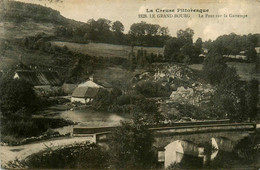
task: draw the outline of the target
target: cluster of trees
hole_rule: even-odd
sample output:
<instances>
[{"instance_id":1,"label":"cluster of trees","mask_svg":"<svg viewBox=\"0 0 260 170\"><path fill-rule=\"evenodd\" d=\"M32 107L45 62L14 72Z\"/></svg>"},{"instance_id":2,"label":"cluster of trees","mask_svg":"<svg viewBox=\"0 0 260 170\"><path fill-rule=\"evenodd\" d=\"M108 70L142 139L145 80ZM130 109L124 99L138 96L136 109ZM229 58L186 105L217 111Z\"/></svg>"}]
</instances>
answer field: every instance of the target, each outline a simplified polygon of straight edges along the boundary
<instances>
[{"instance_id":1,"label":"cluster of trees","mask_svg":"<svg viewBox=\"0 0 260 170\"><path fill-rule=\"evenodd\" d=\"M202 39L200 38L197 39L195 43L193 43L193 38L194 32L192 29L188 28L184 30L178 30L177 33L177 37L173 37L168 40L165 45L164 54L165 59L168 61L190 63L198 63L202 62L202 60L199 56L201 53L202 43Z\"/></svg>"},{"instance_id":2,"label":"cluster of trees","mask_svg":"<svg viewBox=\"0 0 260 170\"><path fill-rule=\"evenodd\" d=\"M32 121L31 116L40 106L39 104L39 100L35 94L33 90L31 85L21 80L14 79L7 77L3 77L0 81L0 93L1 99L0 97L1 115L1 135L12 135L18 137L24 137L34 135L38 132L34 129L38 129Z\"/></svg>"},{"instance_id":3,"label":"cluster of trees","mask_svg":"<svg viewBox=\"0 0 260 170\"><path fill-rule=\"evenodd\" d=\"M258 111L257 107L258 97L258 90L259 92L258 86L259 82L255 79L253 79L248 82L243 82L239 80L239 77L236 72L235 68L229 68L226 64L221 54L210 52L207 57L204 61L203 69L204 77L207 81L216 86L216 90L211 100L211 112L213 117L220 118L228 118L234 121L244 121L248 119L253 120L256 118Z\"/></svg>"},{"instance_id":4,"label":"cluster of trees","mask_svg":"<svg viewBox=\"0 0 260 170\"><path fill-rule=\"evenodd\" d=\"M167 39L169 38L169 31L167 27L162 27L156 24L151 24L144 22L136 23L132 24L128 33L129 34L124 34L124 25L119 21L113 22L107 19L101 18L97 20L91 19L88 22L76 27L70 26L59 26L56 30L56 35L59 37L63 37L73 39L77 41L84 42L89 42L89 41L106 43L117 44L134 45L151 46L155 46L162 47Z\"/></svg>"},{"instance_id":5,"label":"cluster of trees","mask_svg":"<svg viewBox=\"0 0 260 170\"><path fill-rule=\"evenodd\" d=\"M246 55L249 62L255 62L257 61L257 57L255 49L255 47L259 47L260 45L260 34L254 34L242 35L237 35L234 33L232 33L228 35L223 35L218 37L217 39L213 41L209 40L203 43L203 46L208 49L211 50L213 50L218 53L224 55L236 55L240 54L241 51L244 51L244 54L242 55Z\"/></svg>"},{"instance_id":6,"label":"cluster of trees","mask_svg":"<svg viewBox=\"0 0 260 170\"><path fill-rule=\"evenodd\" d=\"M147 54L147 51L142 48L140 49L138 49L137 53L129 53L129 58L128 69L133 70L138 67L142 67L140 68L150 65L151 63L158 62L162 62L164 61L164 57L160 54L155 54L153 53Z\"/></svg>"},{"instance_id":7,"label":"cluster of trees","mask_svg":"<svg viewBox=\"0 0 260 170\"><path fill-rule=\"evenodd\" d=\"M124 29L124 25L119 21L117 21L113 22L107 19L101 18L97 20L91 19L86 23L82 24L81 25L76 27L74 26L59 26L56 30L56 35L59 37L63 37L81 41L84 42L92 41L97 42L109 43L116 44L126 44L127 42L126 36L123 33Z\"/></svg>"},{"instance_id":8,"label":"cluster of trees","mask_svg":"<svg viewBox=\"0 0 260 170\"><path fill-rule=\"evenodd\" d=\"M129 31L129 37L130 41L133 45L148 46L157 46L162 47L165 43L166 41L169 37L169 31L167 27L161 27L160 25L156 24L150 24L143 21L141 22L132 24Z\"/></svg>"}]
</instances>

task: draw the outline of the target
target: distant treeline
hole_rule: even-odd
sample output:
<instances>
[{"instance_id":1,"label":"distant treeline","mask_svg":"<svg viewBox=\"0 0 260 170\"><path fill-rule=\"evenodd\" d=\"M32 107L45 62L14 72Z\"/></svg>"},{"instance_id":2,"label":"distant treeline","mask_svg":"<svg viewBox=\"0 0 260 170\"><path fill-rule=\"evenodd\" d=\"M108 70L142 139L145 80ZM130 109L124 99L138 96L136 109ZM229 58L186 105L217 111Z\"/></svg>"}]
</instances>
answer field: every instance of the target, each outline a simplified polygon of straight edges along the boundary
<instances>
[{"instance_id":1,"label":"distant treeline","mask_svg":"<svg viewBox=\"0 0 260 170\"><path fill-rule=\"evenodd\" d=\"M254 62L258 59L256 54L255 47L260 47L260 34L254 34L242 35L237 35L234 33L230 33L232 34L219 36L216 40L212 41L211 40L205 41L202 46L210 51L213 51L222 55L244 55L246 56L248 61L250 62Z\"/></svg>"},{"instance_id":2,"label":"distant treeline","mask_svg":"<svg viewBox=\"0 0 260 170\"><path fill-rule=\"evenodd\" d=\"M56 31L57 36L71 39L71 38L79 42L91 42L89 41L96 42L107 43L125 45L135 45L155 47L162 47L170 36L168 35L169 31L167 27L162 27L157 24L151 24L144 22L136 23L132 24L128 33L127 34L123 33L124 29L124 25L119 21L113 22L107 19L101 18L97 20L91 19L87 22L77 27L69 26L59 26Z\"/></svg>"}]
</instances>

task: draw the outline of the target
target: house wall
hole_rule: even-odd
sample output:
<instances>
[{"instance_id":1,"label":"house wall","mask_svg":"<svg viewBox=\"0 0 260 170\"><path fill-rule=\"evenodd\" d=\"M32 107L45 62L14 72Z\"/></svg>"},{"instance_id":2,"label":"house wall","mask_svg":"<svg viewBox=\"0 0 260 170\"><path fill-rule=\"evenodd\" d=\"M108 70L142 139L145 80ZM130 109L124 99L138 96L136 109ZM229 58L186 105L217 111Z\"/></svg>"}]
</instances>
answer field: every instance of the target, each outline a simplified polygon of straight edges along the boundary
<instances>
[{"instance_id":1,"label":"house wall","mask_svg":"<svg viewBox=\"0 0 260 170\"><path fill-rule=\"evenodd\" d=\"M86 102L87 101L83 98L81 98L71 97L71 101L72 103L75 102L79 102L85 104Z\"/></svg>"},{"instance_id":2,"label":"house wall","mask_svg":"<svg viewBox=\"0 0 260 170\"><path fill-rule=\"evenodd\" d=\"M64 83L62 86L62 91L63 89L64 93L68 94L72 94L73 92L77 87L77 85L75 84L70 84Z\"/></svg>"}]
</instances>

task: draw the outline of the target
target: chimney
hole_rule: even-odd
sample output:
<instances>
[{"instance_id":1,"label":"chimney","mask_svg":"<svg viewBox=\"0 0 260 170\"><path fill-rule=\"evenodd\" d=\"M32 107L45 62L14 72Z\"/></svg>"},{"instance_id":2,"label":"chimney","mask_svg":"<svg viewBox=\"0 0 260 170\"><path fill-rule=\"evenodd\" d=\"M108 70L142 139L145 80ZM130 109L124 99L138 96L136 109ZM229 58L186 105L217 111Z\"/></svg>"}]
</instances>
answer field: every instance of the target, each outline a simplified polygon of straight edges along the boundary
<instances>
[{"instance_id":1,"label":"chimney","mask_svg":"<svg viewBox=\"0 0 260 170\"><path fill-rule=\"evenodd\" d=\"M90 81L94 81L94 76L92 74L89 78Z\"/></svg>"}]
</instances>

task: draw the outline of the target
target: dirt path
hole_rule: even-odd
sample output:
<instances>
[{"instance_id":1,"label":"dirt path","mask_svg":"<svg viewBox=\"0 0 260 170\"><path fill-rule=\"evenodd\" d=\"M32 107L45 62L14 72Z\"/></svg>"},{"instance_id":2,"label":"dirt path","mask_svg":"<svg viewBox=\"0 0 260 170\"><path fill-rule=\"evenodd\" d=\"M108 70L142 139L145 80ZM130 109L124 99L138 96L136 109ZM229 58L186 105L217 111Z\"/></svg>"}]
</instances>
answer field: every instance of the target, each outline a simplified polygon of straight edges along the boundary
<instances>
[{"instance_id":1,"label":"dirt path","mask_svg":"<svg viewBox=\"0 0 260 170\"><path fill-rule=\"evenodd\" d=\"M67 137L69 138L56 139L35 143L17 146L2 146L0 147L0 151L1 167L5 166L10 161L12 161L16 159L21 160L22 160L31 155L39 152L43 151L48 148L55 149L59 148L60 147L69 145L74 144L82 143L87 141L92 142L94 142L92 137Z\"/></svg>"}]
</instances>

